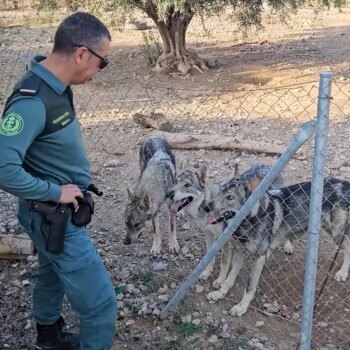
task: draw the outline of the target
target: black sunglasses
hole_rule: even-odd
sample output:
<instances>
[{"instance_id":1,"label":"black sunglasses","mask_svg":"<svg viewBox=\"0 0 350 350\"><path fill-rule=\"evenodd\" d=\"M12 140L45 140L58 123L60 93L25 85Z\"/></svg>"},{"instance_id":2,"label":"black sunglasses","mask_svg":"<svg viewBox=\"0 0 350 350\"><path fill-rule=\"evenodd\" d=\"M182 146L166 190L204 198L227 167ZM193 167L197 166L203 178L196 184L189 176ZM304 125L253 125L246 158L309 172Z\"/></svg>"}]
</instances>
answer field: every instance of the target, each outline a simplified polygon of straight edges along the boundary
<instances>
[{"instance_id":1,"label":"black sunglasses","mask_svg":"<svg viewBox=\"0 0 350 350\"><path fill-rule=\"evenodd\" d=\"M85 45L77 44L72 44L73 47L84 47L92 54L100 59L99 69L102 70L109 64L109 60L108 59L101 56L91 49Z\"/></svg>"}]
</instances>

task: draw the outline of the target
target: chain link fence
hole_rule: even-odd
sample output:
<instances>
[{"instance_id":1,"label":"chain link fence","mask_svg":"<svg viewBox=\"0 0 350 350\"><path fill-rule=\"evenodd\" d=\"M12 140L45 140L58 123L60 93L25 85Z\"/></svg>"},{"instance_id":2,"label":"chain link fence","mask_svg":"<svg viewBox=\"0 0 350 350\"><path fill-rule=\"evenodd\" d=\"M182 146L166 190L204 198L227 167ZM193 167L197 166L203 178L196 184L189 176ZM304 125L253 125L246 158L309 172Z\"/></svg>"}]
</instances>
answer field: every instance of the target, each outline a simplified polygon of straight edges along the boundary
<instances>
[{"instance_id":1,"label":"chain link fence","mask_svg":"<svg viewBox=\"0 0 350 350\"><path fill-rule=\"evenodd\" d=\"M274 89L258 88L253 90L195 89L156 85L147 77L140 78L127 74L116 79L108 71L88 85L74 87L75 101L85 143L91 162L95 182L105 193L105 197L97 199L97 214L91 227L91 234L112 276L120 302L121 323L118 344L127 344L130 320L154 323L160 312L176 289L193 270L205 253L205 241L202 231L188 215L177 215L178 237L181 249L178 256L168 253L166 211L162 210L160 227L163 234L162 254L156 259L151 258L149 251L152 245L152 224L147 225L147 232L130 247L123 244L125 233L124 212L127 201L127 190L135 187L140 175L138 155L141 142L145 139L161 133L137 124L134 117L137 112L150 117L159 114L169 123L171 129L163 135L173 140L177 164L187 159L197 171L202 164L209 165L209 182L226 181L233 177L235 165L243 172L255 164L273 165L302 123L316 119L319 81ZM307 238L303 236L293 241L293 254L287 254L279 248L268 258L259 283L257 291L243 322L229 314L230 309L241 300L252 263L246 260L235 284L222 299L215 303L207 299L207 295L216 289L212 288L213 277L197 283L190 291L171 320L181 328L180 337L193 336L186 344L167 342L175 345L169 348L220 348L235 349L241 337L230 338L229 333L242 334L242 328L250 327L267 337L243 341L241 348L260 348L283 349L296 348L299 340ZM350 312L349 301L350 281L339 282L333 277L342 264L342 253L335 260L336 247L329 233L322 233L320 239L317 273L316 296L322 291L314 312L313 349L347 349L350 345L349 324ZM350 172L348 139L350 127L350 84L336 80L333 84L329 128L326 174L346 181ZM23 72L25 65L34 53L47 53L47 49L34 42L25 46L25 41L16 48L0 47L0 66L2 78L0 83L1 103L3 104L13 85ZM286 185L312 180L313 144L312 139L289 161L282 174ZM6 194L1 193L0 225L5 233L16 228L12 223L15 217L14 206ZM146 334L151 348L161 348L165 344L156 331ZM191 345L194 338L192 331L201 327L206 330L206 343ZM189 137L194 146L187 150L186 142L175 142L177 136L183 140L184 135ZM218 275L218 257L213 276ZM53 35L48 30L47 37L50 41ZM220 339L211 338L216 332Z\"/></svg>"}]
</instances>

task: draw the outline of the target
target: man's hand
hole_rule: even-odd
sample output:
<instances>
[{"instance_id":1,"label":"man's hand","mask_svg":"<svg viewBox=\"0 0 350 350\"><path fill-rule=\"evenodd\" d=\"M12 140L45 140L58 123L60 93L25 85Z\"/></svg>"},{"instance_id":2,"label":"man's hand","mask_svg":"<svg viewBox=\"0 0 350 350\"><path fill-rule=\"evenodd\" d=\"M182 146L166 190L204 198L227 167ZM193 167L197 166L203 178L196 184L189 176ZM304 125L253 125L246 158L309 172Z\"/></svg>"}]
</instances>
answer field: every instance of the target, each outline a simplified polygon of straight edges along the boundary
<instances>
[{"instance_id":1,"label":"man's hand","mask_svg":"<svg viewBox=\"0 0 350 350\"><path fill-rule=\"evenodd\" d=\"M78 203L76 197L78 197L83 198L83 194L77 185L71 184L61 185L61 196L59 200L59 203L64 204L72 203L75 209L78 207Z\"/></svg>"}]
</instances>

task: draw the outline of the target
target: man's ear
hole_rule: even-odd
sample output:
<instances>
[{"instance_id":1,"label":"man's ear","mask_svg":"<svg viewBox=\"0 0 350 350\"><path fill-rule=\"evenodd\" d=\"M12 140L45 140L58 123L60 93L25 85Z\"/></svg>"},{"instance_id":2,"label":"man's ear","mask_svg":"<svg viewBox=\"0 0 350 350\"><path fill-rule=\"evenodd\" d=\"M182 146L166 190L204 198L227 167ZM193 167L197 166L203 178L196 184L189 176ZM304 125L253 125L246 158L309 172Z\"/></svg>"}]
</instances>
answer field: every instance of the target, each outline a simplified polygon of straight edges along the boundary
<instances>
[{"instance_id":1,"label":"man's ear","mask_svg":"<svg viewBox=\"0 0 350 350\"><path fill-rule=\"evenodd\" d=\"M73 55L74 55L74 59L77 64L80 64L84 59L84 55L86 52L86 48L82 47L77 47L74 52ZM85 58L86 60L86 57Z\"/></svg>"}]
</instances>

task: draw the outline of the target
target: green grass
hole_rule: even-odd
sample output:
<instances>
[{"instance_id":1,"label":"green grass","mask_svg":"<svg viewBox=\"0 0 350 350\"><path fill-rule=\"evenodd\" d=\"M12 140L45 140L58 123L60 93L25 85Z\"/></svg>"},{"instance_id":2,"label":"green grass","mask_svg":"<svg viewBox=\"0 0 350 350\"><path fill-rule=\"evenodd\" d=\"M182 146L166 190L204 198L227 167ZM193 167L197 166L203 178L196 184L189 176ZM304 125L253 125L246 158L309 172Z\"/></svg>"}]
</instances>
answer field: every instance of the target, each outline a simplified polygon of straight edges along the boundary
<instances>
[{"instance_id":1,"label":"green grass","mask_svg":"<svg viewBox=\"0 0 350 350\"><path fill-rule=\"evenodd\" d=\"M155 292L161 287L162 283L154 272L150 271L145 271L147 272L139 272L132 275L132 279L134 282L138 282L143 284L146 288L147 289L143 292L147 295Z\"/></svg>"}]
</instances>

